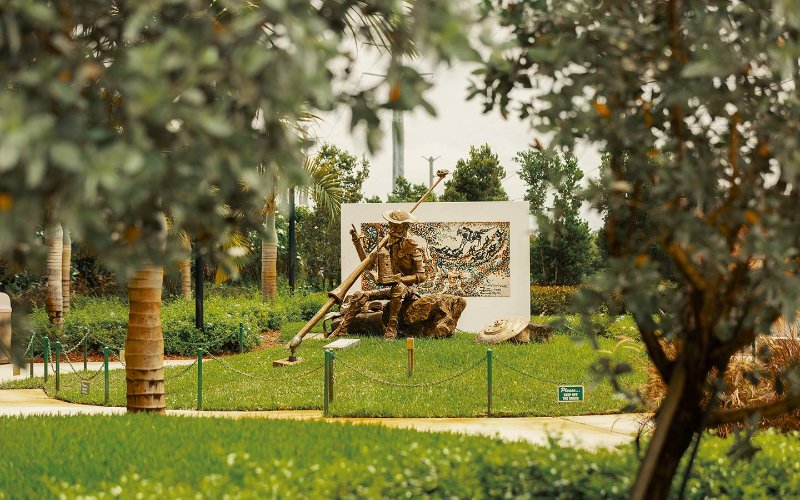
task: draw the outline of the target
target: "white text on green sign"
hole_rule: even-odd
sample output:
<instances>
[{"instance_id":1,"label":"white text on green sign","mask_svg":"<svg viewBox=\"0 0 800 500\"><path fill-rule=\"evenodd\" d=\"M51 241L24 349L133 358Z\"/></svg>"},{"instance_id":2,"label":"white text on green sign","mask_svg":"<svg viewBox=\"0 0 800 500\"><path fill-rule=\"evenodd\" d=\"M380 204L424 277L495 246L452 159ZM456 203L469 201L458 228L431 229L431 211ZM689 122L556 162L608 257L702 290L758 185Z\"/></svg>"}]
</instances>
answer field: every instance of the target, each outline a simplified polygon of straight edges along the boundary
<instances>
[{"instance_id":1,"label":"white text on green sign","mask_svg":"<svg viewBox=\"0 0 800 500\"><path fill-rule=\"evenodd\" d=\"M584 402L584 385L558 385L558 402Z\"/></svg>"}]
</instances>

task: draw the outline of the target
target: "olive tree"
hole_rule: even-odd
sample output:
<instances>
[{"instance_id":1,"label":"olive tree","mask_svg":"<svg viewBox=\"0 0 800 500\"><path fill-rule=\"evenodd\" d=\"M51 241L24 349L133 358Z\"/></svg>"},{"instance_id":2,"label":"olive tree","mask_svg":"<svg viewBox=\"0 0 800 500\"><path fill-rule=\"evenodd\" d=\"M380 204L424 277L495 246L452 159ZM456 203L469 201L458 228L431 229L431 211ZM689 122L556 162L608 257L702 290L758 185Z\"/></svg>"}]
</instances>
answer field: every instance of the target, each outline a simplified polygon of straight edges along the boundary
<instances>
[{"instance_id":1,"label":"olive tree","mask_svg":"<svg viewBox=\"0 0 800 500\"><path fill-rule=\"evenodd\" d=\"M577 138L595 142L608 156L608 171L593 188L595 204L606 199L607 219L604 236L609 255L607 272L586 295L618 295L637 323L651 361L669 390L657 411L654 433L648 444L631 493L633 498L666 498L682 456L708 427L779 414L800 405L800 381L795 367L787 367L774 381L780 400L756 408L720 409L717 404L722 375L734 354L770 328L781 315L791 317L797 309L800 292L796 277L800 247L800 188L798 62L800 54L800 22L795 1L781 0L686 2L682 0L642 0L629 2L529 0L485 2L512 36L515 47L493 52L486 60L474 91L487 106L528 118L537 131L552 132L555 144L571 147ZM652 245L662 250L676 269L677 292L665 297L656 290L664 269L648 257ZM627 229L643 210L651 227L640 240ZM677 355L667 355L666 343L674 345ZM627 369L605 365L611 373Z\"/></svg>"},{"instance_id":2,"label":"olive tree","mask_svg":"<svg viewBox=\"0 0 800 500\"><path fill-rule=\"evenodd\" d=\"M304 181L302 149L309 145L293 127L311 110L328 110L340 105L350 109L352 127L364 127L370 146L380 138L379 108L430 107L421 94L429 86L414 69L392 60L385 80L375 87L348 92L341 83L359 50L352 37L382 42L400 50L413 45L436 61L474 54L461 30L466 10L451 1L382 1L152 0L145 2L86 0L79 2L10 0L0 3L0 223L0 257L15 263L40 259L44 249L34 233L37 226L60 224L107 263L131 274L131 311L128 352L129 408L164 411L160 306L162 266L185 257L185 249L166 238L165 213L206 251L221 249L235 229L233 221L245 230L261 226L259 207L276 187L275 178L291 184Z\"/></svg>"}]
</instances>

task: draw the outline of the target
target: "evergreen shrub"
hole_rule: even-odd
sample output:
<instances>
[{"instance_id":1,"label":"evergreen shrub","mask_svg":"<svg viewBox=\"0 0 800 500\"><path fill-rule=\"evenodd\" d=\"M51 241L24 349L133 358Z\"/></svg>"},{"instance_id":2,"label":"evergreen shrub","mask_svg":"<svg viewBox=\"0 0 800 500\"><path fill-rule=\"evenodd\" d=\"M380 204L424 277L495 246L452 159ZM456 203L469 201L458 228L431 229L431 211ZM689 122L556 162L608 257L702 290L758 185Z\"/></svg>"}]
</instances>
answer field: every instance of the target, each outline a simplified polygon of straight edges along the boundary
<instances>
[{"instance_id":1,"label":"evergreen shrub","mask_svg":"<svg viewBox=\"0 0 800 500\"><path fill-rule=\"evenodd\" d=\"M264 303L254 295L243 297L208 297L204 303L204 332L195 328L195 305L193 300L176 299L163 302L161 313L166 355L194 355L199 347L213 354L239 351L238 329L242 322L244 350L250 350L260 344L262 330L278 330L284 322L307 320L320 308L327 298L324 293L293 296L282 295L269 303ZM123 348L127 332L128 306L125 300L119 297L103 298L78 297L60 329L49 324L44 308L34 308L30 319L37 336L47 332L52 341L60 340L66 349L70 349L86 338L90 352L101 352L104 345L117 350ZM38 341L35 352L42 353Z\"/></svg>"}]
</instances>

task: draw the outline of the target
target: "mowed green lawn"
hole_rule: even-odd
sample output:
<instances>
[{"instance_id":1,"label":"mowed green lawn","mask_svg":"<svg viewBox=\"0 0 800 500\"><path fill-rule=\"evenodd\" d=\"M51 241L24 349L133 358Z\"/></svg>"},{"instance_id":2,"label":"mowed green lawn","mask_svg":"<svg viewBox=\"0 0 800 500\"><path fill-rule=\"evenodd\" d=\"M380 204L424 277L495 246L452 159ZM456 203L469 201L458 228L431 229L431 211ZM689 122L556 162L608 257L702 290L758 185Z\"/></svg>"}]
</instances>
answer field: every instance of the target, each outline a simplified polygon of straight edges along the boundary
<instances>
[{"instance_id":1,"label":"mowed green lawn","mask_svg":"<svg viewBox=\"0 0 800 500\"><path fill-rule=\"evenodd\" d=\"M487 415L487 346L476 343L472 334L460 333L449 339L416 339L415 370L412 377L407 377L407 353L405 340L388 342L380 338L362 338L360 345L336 352L334 398L329 409L332 416L431 417L471 417ZM558 334L550 342L522 345L505 344L493 346L493 416L536 416L618 413L626 403L613 393L608 381L595 381L588 368L602 355L630 363L635 370L623 379L630 389L644 383L646 359L641 345L631 340L599 339L603 353L596 352L590 343ZM287 351L281 347L203 361L203 410L249 410L318 409L322 408L324 347L329 340L305 340L298 352L303 362L289 368L272 368L272 360L287 357ZM197 404L197 366L188 369L180 367L166 369L167 407L177 409L194 409ZM104 398L102 373L92 381L89 395L80 395L80 379L64 366L60 392L56 393L54 376L50 377L45 389L52 396L78 403L102 404ZM124 370L114 370L110 376L110 405L125 406ZM585 402L557 403L558 383L585 386ZM37 386L43 384L40 378L4 384L4 388ZM283 337L289 338L301 325L289 324L284 327Z\"/></svg>"}]
</instances>

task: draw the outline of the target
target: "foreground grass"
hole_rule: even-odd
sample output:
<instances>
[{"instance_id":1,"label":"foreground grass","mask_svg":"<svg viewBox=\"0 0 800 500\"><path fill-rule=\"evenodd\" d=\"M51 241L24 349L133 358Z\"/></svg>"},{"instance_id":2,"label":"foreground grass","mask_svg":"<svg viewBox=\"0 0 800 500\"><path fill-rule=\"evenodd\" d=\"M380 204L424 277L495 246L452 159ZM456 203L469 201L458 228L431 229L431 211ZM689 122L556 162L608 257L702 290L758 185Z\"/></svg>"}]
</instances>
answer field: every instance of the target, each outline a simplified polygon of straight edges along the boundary
<instances>
[{"instance_id":1,"label":"foreground grass","mask_svg":"<svg viewBox=\"0 0 800 500\"><path fill-rule=\"evenodd\" d=\"M0 498L66 498L107 495L128 498L226 497L283 498L401 497L468 498L533 497L538 498L625 498L638 463L633 445L616 451L587 452L558 446L537 447L524 443L506 443L488 438L314 422L215 419L127 415L110 417L96 416L0 418L0 443L11 443L0 456ZM800 490L800 434L782 435L766 433L755 438L755 444L763 449L749 462L732 463L726 455L732 441L710 437L704 438L686 492L688 498L794 498Z\"/></svg>"},{"instance_id":2,"label":"foreground grass","mask_svg":"<svg viewBox=\"0 0 800 500\"><path fill-rule=\"evenodd\" d=\"M362 338L360 345L336 353L335 396L329 410L333 416L432 417L466 417L481 416L487 414L487 385L486 346L477 344L471 334L458 334L454 338L438 340L416 339L416 369L413 377L407 377L407 353L404 341L387 342L380 338ZM588 369L599 355L588 343L578 343L566 335L557 335L548 343L520 345L505 344L494 346L493 416L546 416L614 413L623 409L624 401L614 397L608 381L594 383ZM287 352L281 347L227 357L222 361L206 359L203 364L203 410L222 410L320 409L322 405L323 373L323 347L328 341L306 340L300 351L304 362L289 368L273 369L272 360L286 357ZM188 369L180 367L166 369L167 404L168 408L191 409L197 405L197 366ZM600 339L600 347L617 360L631 363L635 370L623 379L631 388L644 383L646 358L631 340L620 345L613 339ZM77 375L64 375L60 392L56 393L52 376L45 388L50 395L72 402L103 404L103 375L92 380L90 394L80 395L80 381ZM557 403L558 383L585 385L585 401L580 403ZM111 405L125 406L124 370L111 371ZM5 384L5 388L41 386L42 379L31 379ZM285 327L284 336L291 336L300 324ZM418 384L422 387L400 387L404 384Z\"/></svg>"}]
</instances>

